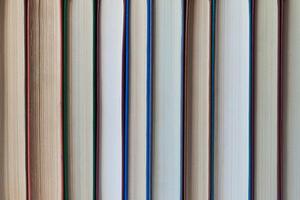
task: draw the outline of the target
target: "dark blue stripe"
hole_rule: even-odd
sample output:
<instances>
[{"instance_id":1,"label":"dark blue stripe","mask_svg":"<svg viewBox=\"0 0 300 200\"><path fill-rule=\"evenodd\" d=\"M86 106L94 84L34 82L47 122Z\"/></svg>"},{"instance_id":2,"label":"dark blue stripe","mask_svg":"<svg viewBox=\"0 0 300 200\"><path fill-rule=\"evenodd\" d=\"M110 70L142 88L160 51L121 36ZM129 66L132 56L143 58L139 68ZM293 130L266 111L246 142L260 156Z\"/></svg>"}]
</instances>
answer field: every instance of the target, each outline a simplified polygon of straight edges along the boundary
<instances>
[{"instance_id":1,"label":"dark blue stripe","mask_svg":"<svg viewBox=\"0 0 300 200\"><path fill-rule=\"evenodd\" d=\"M146 132L147 136L146 146L147 150L146 151L146 177L146 198L147 200L151 200L152 198L152 145L152 25L152 0L147 0L147 98L147 126L146 124L147 131Z\"/></svg>"},{"instance_id":2,"label":"dark blue stripe","mask_svg":"<svg viewBox=\"0 0 300 200\"><path fill-rule=\"evenodd\" d=\"M210 167L210 200L214 200L214 150L215 130L215 38L216 30L215 32L216 26L216 0L212 0L211 9L211 72L210 76L211 82L211 91L210 116Z\"/></svg>"},{"instance_id":3,"label":"dark blue stripe","mask_svg":"<svg viewBox=\"0 0 300 200\"><path fill-rule=\"evenodd\" d=\"M185 35L186 25L185 21L186 13L186 0L182 0L182 13L181 20L182 18L182 22L181 49L181 55L182 59L181 68L181 150L180 148L181 154L181 169L180 174L181 192L180 190L181 196L181 200L185 199L184 198L184 186L185 188L184 181L184 161L185 137L185 89L185 42Z\"/></svg>"},{"instance_id":4,"label":"dark blue stripe","mask_svg":"<svg viewBox=\"0 0 300 200\"><path fill-rule=\"evenodd\" d=\"M253 120L252 116L253 108L253 104L252 100L253 94L253 86L252 82L253 78L253 56L252 52L253 44L253 39L252 28L253 24L252 7L252 0L249 0L249 44L249 93L249 144L248 149L249 147L249 163L248 186L248 199L250 200L254 197L252 195L253 187L252 181L253 176L252 165L254 154L253 156L253 151L252 146L254 141L252 136L253 130L252 124L253 124L252 120Z\"/></svg>"},{"instance_id":5,"label":"dark blue stripe","mask_svg":"<svg viewBox=\"0 0 300 200\"><path fill-rule=\"evenodd\" d=\"M129 61L130 57L129 58L130 50L130 46L129 42L130 34L130 0L126 0L125 3L125 91L124 102L125 106L124 111L124 159L124 164L123 171L124 169L123 175L124 173L123 185L124 187L123 200L127 200L128 198L128 173L129 173L128 169L129 165L128 166L129 160L129 152L128 154L129 148L129 91L130 93L129 88L130 87L129 80L129 75L130 65Z\"/></svg>"}]
</instances>

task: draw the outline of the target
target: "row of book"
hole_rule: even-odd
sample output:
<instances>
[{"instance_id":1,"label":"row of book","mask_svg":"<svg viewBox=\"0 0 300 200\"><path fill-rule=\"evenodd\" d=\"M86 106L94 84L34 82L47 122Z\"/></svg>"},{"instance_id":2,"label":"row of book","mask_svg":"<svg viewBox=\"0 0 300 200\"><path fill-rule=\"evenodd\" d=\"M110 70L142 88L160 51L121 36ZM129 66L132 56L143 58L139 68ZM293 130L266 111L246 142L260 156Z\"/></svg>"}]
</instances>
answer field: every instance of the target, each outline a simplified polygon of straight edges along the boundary
<instances>
[{"instance_id":1,"label":"row of book","mask_svg":"<svg viewBox=\"0 0 300 200\"><path fill-rule=\"evenodd\" d=\"M300 195L300 144L300 125L298 121L300 117L300 58L300 1L296 0L223 0L64 0L0 0L0 200L58 200L62 199L143 200L199 200L252 200L297 200Z\"/></svg>"}]
</instances>

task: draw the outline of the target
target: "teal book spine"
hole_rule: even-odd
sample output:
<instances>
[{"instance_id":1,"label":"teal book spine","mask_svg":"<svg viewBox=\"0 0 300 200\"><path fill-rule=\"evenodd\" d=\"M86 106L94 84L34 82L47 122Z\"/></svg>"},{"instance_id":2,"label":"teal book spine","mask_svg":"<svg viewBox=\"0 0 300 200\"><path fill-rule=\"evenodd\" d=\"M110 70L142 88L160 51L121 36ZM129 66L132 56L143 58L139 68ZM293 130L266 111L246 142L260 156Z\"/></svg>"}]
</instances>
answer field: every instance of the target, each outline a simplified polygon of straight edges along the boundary
<instances>
[{"instance_id":1,"label":"teal book spine","mask_svg":"<svg viewBox=\"0 0 300 200\"><path fill-rule=\"evenodd\" d=\"M68 120L68 68L68 0L63 0L62 10L63 14L62 16L63 26L62 31L63 29L63 153L64 157L63 162L63 170L64 176L63 174L64 186L64 199L67 200L69 199L69 194L68 190L69 186L68 179L68 171L69 161L68 157L69 153L68 150L69 146L68 141L68 125L69 127Z\"/></svg>"}]
</instances>

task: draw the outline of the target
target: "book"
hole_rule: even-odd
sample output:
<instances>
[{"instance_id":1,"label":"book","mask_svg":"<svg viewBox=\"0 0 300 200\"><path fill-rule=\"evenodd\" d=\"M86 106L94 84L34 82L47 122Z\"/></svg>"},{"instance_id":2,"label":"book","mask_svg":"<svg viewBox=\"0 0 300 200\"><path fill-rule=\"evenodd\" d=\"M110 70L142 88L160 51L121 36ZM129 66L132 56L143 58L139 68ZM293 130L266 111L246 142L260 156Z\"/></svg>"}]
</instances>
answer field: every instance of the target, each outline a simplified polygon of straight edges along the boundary
<instances>
[{"instance_id":1,"label":"book","mask_svg":"<svg viewBox=\"0 0 300 200\"><path fill-rule=\"evenodd\" d=\"M280 63L278 62L279 42L279 27L280 22L278 17L279 13L279 6L277 0L269 0L265 1L258 1L255 3L254 40L254 64L255 68L254 79L255 80L254 87L255 104L254 109L255 116L254 127L254 142L255 152L254 171L255 199L259 200L268 199L280 199L278 195L280 189L278 188L279 172L279 161L278 157L279 153L279 148L278 144L279 140L279 133L278 124L280 123L279 118L279 110L280 106L278 85L280 84L279 81Z\"/></svg>"},{"instance_id":2,"label":"book","mask_svg":"<svg viewBox=\"0 0 300 200\"><path fill-rule=\"evenodd\" d=\"M182 192L183 151L183 87L184 51L184 1L180 0L167 0L165 1L154 1L153 8L153 89L153 112L152 136L153 140L152 147L152 198L157 200L168 199L181 200Z\"/></svg>"},{"instance_id":3,"label":"book","mask_svg":"<svg viewBox=\"0 0 300 200\"><path fill-rule=\"evenodd\" d=\"M63 133L68 135L68 154L66 156L68 160L68 181L68 188L65 188L65 192L69 192L69 199L92 199L94 194L94 38L94 15L94 2L91 0L87 1L83 0L77 0L75 1L68 1L68 7L66 11L68 11L68 33L67 37L68 41L68 53L67 74L68 72L67 81L68 89L64 95L68 95L66 103L68 107L67 112L68 116L66 121L68 128L67 133Z\"/></svg>"},{"instance_id":4,"label":"book","mask_svg":"<svg viewBox=\"0 0 300 200\"><path fill-rule=\"evenodd\" d=\"M0 2L0 199L10 199L25 200L27 195L26 176L26 126L25 102L26 100L25 89L25 22L24 15L25 5L23 1L6 0Z\"/></svg>"},{"instance_id":5,"label":"book","mask_svg":"<svg viewBox=\"0 0 300 200\"><path fill-rule=\"evenodd\" d=\"M215 109L214 128L214 174L213 197L216 199L230 200L251 199L252 191L251 187L252 183L251 164L251 140L252 136L251 123L251 70L251 28L251 1L245 0L230 0L228 1L216 1L215 44L215 68L214 81L215 79L214 94L215 101L214 104Z\"/></svg>"},{"instance_id":6,"label":"book","mask_svg":"<svg viewBox=\"0 0 300 200\"><path fill-rule=\"evenodd\" d=\"M147 200L151 200L152 198L152 142L152 138L153 132L152 134L153 122L153 115L152 111L153 105L153 65L152 61L153 55L153 0L147 0L147 55L147 69L146 98L146 133L146 198Z\"/></svg>"},{"instance_id":7,"label":"book","mask_svg":"<svg viewBox=\"0 0 300 200\"><path fill-rule=\"evenodd\" d=\"M300 96L299 79L300 69L299 65L300 61L299 53L300 47L299 39L300 31L300 25L299 21L300 15L299 11L300 7L300 2L295 0L291 0L287 1L281 1L283 17L281 23L283 27L281 28L282 38L282 63L282 96L283 100L282 107L282 121L283 125L282 130L282 135L281 139L283 140L282 155L282 199L287 199L287 200L299 198L300 194L300 175L299 171L300 165L300 161L299 157L300 149L298 142L300 139L299 131L300 127L299 119L300 115L300 109L298 105L300 100Z\"/></svg>"},{"instance_id":8,"label":"book","mask_svg":"<svg viewBox=\"0 0 300 200\"><path fill-rule=\"evenodd\" d=\"M58 200L63 198L63 169L62 118L62 28L62 12L61 1L57 0L52 1L38 0L32 0L27 2L27 60L27 120L28 162L27 170L29 192L28 199L41 199L45 200L56 199Z\"/></svg>"},{"instance_id":9,"label":"book","mask_svg":"<svg viewBox=\"0 0 300 200\"><path fill-rule=\"evenodd\" d=\"M147 120L146 109L146 98L147 68L147 6L146 1L134 0L130 0L130 8L127 8L129 20L128 21L130 24L127 31L128 37L128 57L129 61L128 62L128 87L129 102L128 107L128 142L129 146L128 153L128 199L137 200L146 199L146 124Z\"/></svg>"},{"instance_id":10,"label":"book","mask_svg":"<svg viewBox=\"0 0 300 200\"><path fill-rule=\"evenodd\" d=\"M98 5L98 28L97 37L99 37L97 45L98 52L97 55L98 63L97 86L98 106L97 127L98 133L97 146L98 150L97 161L98 178L97 187L97 198L105 200L116 199L122 199L123 185L123 135L124 131L123 122L124 118L123 113L124 105L123 94L124 82L123 78L124 72L124 27L124 4L117 0L101 0Z\"/></svg>"},{"instance_id":11,"label":"book","mask_svg":"<svg viewBox=\"0 0 300 200\"><path fill-rule=\"evenodd\" d=\"M209 182L210 166L209 162L210 158L210 80L211 65L210 50L211 52L210 43L211 33L210 29L211 25L211 3L207 0L188 0L186 6L186 37L185 84L185 174L185 193L185 199L189 199L193 200L200 199L209 199Z\"/></svg>"}]
</instances>

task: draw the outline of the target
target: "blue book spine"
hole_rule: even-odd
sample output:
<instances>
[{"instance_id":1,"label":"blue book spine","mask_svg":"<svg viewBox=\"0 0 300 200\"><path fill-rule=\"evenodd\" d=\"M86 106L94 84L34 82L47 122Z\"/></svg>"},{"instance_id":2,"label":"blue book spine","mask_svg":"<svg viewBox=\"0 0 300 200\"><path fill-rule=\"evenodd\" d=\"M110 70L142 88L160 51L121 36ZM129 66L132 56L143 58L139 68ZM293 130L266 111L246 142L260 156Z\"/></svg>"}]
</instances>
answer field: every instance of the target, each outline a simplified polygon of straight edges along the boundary
<instances>
[{"instance_id":1,"label":"blue book spine","mask_svg":"<svg viewBox=\"0 0 300 200\"><path fill-rule=\"evenodd\" d=\"M125 68L124 73L125 82L124 103L124 142L123 146L124 150L123 173L123 200L127 200L128 198L128 179L129 169L128 171L129 165L129 92L130 94L129 87L130 87L129 83L130 63L129 64L130 54L130 23L130 0L125 0L125 55Z\"/></svg>"},{"instance_id":2,"label":"blue book spine","mask_svg":"<svg viewBox=\"0 0 300 200\"><path fill-rule=\"evenodd\" d=\"M186 53L185 49L186 41L186 33L187 35L186 27L187 17L186 12L187 14L186 8L186 4L188 0L182 0L182 18L181 16L182 22L182 35L181 42L182 40L181 49L181 53L182 61L181 66L182 64L181 71L181 121L181 150L180 148L181 156L181 170L180 175L181 189L181 200L184 200L185 184L184 178L185 172L185 163L184 165L185 158L184 154L185 148L185 99L185 89L186 79L185 81L186 76L185 71L186 73L185 66L186 61L185 59Z\"/></svg>"},{"instance_id":3,"label":"blue book spine","mask_svg":"<svg viewBox=\"0 0 300 200\"><path fill-rule=\"evenodd\" d=\"M147 97L146 95L147 102L147 106L146 110L147 114L147 122L146 127L147 125L146 136L146 173L146 198L147 200L151 200L152 198L152 144L152 32L153 28L152 9L153 3L152 5L152 0L147 0Z\"/></svg>"},{"instance_id":4,"label":"blue book spine","mask_svg":"<svg viewBox=\"0 0 300 200\"><path fill-rule=\"evenodd\" d=\"M253 0L249 0L249 53L250 51L249 58L249 82L250 80L249 87L249 117L249 174L248 181L249 179L248 187L249 185L248 192L249 195L248 198L250 200L254 199L254 183L253 179L254 175L254 146L254 126L253 128L254 122L254 86L253 88L254 80L253 82L254 74L253 56L254 40L253 41L254 32L253 34L254 28L254 2Z\"/></svg>"}]
</instances>

